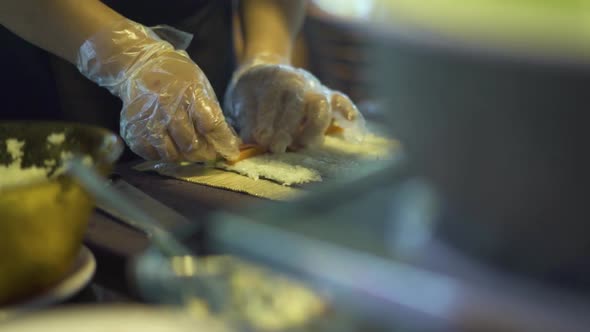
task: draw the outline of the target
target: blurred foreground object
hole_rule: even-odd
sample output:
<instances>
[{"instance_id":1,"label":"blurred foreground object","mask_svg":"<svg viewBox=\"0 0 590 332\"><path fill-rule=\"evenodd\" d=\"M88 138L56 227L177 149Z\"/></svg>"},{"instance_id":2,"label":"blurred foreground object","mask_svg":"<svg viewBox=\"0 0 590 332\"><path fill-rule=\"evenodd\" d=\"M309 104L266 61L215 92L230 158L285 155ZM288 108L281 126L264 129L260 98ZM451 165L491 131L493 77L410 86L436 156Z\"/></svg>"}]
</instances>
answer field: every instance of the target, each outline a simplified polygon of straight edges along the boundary
<instances>
[{"instance_id":1,"label":"blurred foreground object","mask_svg":"<svg viewBox=\"0 0 590 332\"><path fill-rule=\"evenodd\" d=\"M146 300L158 303L182 305L195 320L217 319L240 331L323 331L333 329L340 331L348 331L350 321L340 313L333 312L328 299L308 286L277 272L232 256L216 256L195 257L179 256L168 259L160 255L154 250L149 250L138 258L134 267L134 274L138 289Z\"/></svg>"},{"instance_id":2,"label":"blurred foreground object","mask_svg":"<svg viewBox=\"0 0 590 332\"><path fill-rule=\"evenodd\" d=\"M408 25L434 32L441 37L451 37L468 43L475 42L494 47L502 47L518 52L538 53L542 56L550 55L573 56L587 58L590 50L590 2L586 0L546 0L542 1L478 0L466 2L458 0L439 0L429 1L427 5L411 0L379 1L386 3L387 11L396 15L391 23Z\"/></svg>"},{"instance_id":3,"label":"blurred foreground object","mask_svg":"<svg viewBox=\"0 0 590 332\"><path fill-rule=\"evenodd\" d=\"M370 54L374 45L385 43L387 38L382 34L367 28L378 27L385 32L390 31L405 34L410 29L419 34L429 34L432 40L450 36L459 44L476 42L481 47L502 47L516 52L537 53L542 57L550 55L587 58L590 50L590 1L555 0L537 1L479 0L465 2L460 0L434 0L427 3L410 0L369 0L363 1L315 0L311 3L305 27L305 36L309 51L309 67L325 84L346 93L357 103L376 97L372 85L376 84L375 80L380 74L375 75L373 59Z\"/></svg>"},{"instance_id":4,"label":"blurred foreground object","mask_svg":"<svg viewBox=\"0 0 590 332\"><path fill-rule=\"evenodd\" d=\"M146 306L119 305L111 307L72 307L65 309L53 310L4 324L0 327L0 331L13 332L38 332L53 331L72 332L76 331L97 332L109 332L113 331L128 332L180 332L199 331L222 332L230 331L220 323L210 320L195 321L183 312L169 308L153 308Z\"/></svg>"},{"instance_id":5,"label":"blurred foreground object","mask_svg":"<svg viewBox=\"0 0 590 332\"><path fill-rule=\"evenodd\" d=\"M436 238L435 234L440 204L436 195L424 182L407 176L402 167L394 167L345 183L324 187L322 191L313 193L287 205L268 204L251 210L247 215L219 215L211 224L211 242L216 249L260 262L306 281L316 289L326 290L335 310L349 312L350 321L360 323L370 321L375 328L352 331L442 331L585 332L590 323L588 315L590 303L586 297L542 284L533 279L515 275L473 259Z\"/></svg>"},{"instance_id":6,"label":"blurred foreground object","mask_svg":"<svg viewBox=\"0 0 590 332\"><path fill-rule=\"evenodd\" d=\"M572 53L586 57L590 48L590 1L560 0L544 0L540 1L530 0L521 1L499 0L475 0L467 2L459 0L435 0L425 3L409 0L378 0L356 1L314 0L315 7L326 15L345 21L383 27L390 30L397 30L403 25L430 31L439 36L451 37L467 42L482 42L489 45L506 47L515 50L534 50L539 52L559 54Z\"/></svg>"},{"instance_id":7,"label":"blurred foreground object","mask_svg":"<svg viewBox=\"0 0 590 332\"><path fill-rule=\"evenodd\" d=\"M438 0L422 6L419 2L395 1L396 16L388 28L379 30L383 41L373 45L374 76L378 78L378 95L387 100L386 114L392 130L405 147L412 172L427 178L444 201L444 207L436 226L441 237L454 246L495 266L570 288L590 290L590 269L586 263L590 255L590 236L587 231L590 177L587 170L590 165L588 120L590 75L590 60L584 51L588 45L584 25L590 21L580 19L586 11L586 1L520 2L510 5L504 1L473 1L468 3Z\"/></svg>"},{"instance_id":8,"label":"blurred foreground object","mask_svg":"<svg viewBox=\"0 0 590 332\"><path fill-rule=\"evenodd\" d=\"M59 172L63 162L75 153L86 156L96 170L103 175L107 175L124 148L118 137L109 131L100 128L66 123L5 122L0 124L0 163L7 169L20 166L24 169L36 169L41 172L40 177L33 175L33 180L29 181L31 175L25 175L21 180L2 178L0 182L11 182L5 186L0 186L0 304L22 299L56 283L69 269L79 253L88 218L93 208L92 200L73 179L65 175L51 176ZM6 142L20 142L16 146Z\"/></svg>"}]
</instances>

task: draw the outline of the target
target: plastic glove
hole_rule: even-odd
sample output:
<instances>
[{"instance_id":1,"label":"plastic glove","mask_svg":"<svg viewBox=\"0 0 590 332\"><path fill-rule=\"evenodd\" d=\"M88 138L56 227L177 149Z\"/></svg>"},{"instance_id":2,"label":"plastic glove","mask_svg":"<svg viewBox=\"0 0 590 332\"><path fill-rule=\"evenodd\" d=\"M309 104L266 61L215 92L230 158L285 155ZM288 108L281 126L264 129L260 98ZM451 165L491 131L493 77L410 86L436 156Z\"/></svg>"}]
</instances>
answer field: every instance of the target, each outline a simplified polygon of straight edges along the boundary
<instances>
[{"instance_id":1,"label":"plastic glove","mask_svg":"<svg viewBox=\"0 0 590 332\"><path fill-rule=\"evenodd\" d=\"M351 140L362 140L365 130L363 117L351 100L343 93L331 90L323 85L310 72L290 66L281 60L269 55L262 55L241 66L234 75L225 97L225 110L229 120L240 130L240 135L244 141L258 144L269 149L275 153L285 152L287 148L295 149L322 142L326 131L333 122L344 129L344 136Z\"/></svg>"},{"instance_id":2,"label":"plastic glove","mask_svg":"<svg viewBox=\"0 0 590 332\"><path fill-rule=\"evenodd\" d=\"M169 43L160 39L152 30L126 19L91 37L81 46L78 57L78 68L82 74L123 100L120 124L120 133L133 152L147 159L173 161L202 161L214 159L220 155L227 159L234 159L238 156L239 139L226 122L213 90L203 72L189 57L185 51L177 50Z\"/></svg>"}]
</instances>

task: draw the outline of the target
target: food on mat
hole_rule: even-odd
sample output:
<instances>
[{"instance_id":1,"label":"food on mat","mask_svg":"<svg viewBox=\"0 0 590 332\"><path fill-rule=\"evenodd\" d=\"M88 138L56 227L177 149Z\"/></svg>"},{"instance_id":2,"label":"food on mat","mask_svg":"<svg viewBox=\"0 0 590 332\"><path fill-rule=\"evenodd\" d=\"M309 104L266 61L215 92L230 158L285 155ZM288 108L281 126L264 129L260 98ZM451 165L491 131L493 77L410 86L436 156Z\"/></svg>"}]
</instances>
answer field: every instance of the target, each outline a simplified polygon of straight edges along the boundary
<instances>
[{"instance_id":1,"label":"food on mat","mask_svg":"<svg viewBox=\"0 0 590 332\"><path fill-rule=\"evenodd\" d=\"M345 129L341 127L334 124L333 124L329 126L325 133L327 135L338 135L343 134L344 130Z\"/></svg>"},{"instance_id":2,"label":"food on mat","mask_svg":"<svg viewBox=\"0 0 590 332\"><path fill-rule=\"evenodd\" d=\"M254 145L242 145L242 157L233 162L220 160L207 164L147 162L137 166L136 169L143 171L155 171L163 175L191 182L248 193L255 196L281 200L291 198L301 193L300 188L284 188L287 186L318 182L328 179L346 178L359 172L367 172L381 167L395 158L401 147L396 140L373 134L367 133L361 141L352 141L344 135L326 135L324 142L318 145L295 151L290 151L280 154L268 154ZM229 173L212 170L211 167L246 176L242 179L238 176L229 176ZM377 132L381 132L385 129L375 125L371 128ZM256 183L260 178L268 181L261 181L259 187Z\"/></svg>"},{"instance_id":3,"label":"food on mat","mask_svg":"<svg viewBox=\"0 0 590 332\"><path fill-rule=\"evenodd\" d=\"M361 143L351 143L341 137L333 136L326 136L324 143L319 146L311 147L294 152L288 152L281 154L263 154L232 163L221 161L216 164L217 168L235 172L249 177L256 180L262 178L274 181L285 185L302 184L321 181L325 178L335 178L345 176L370 163L381 160L387 160L392 158L393 152L398 146L396 141L368 133Z\"/></svg>"},{"instance_id":4,"label":"food on mat","mask_svg":"<svg viewBox=\"0 0 590 332\"><path fill-rule=\"evenodd\" d=\"M267 150L257 145L253 144L244 144L240 146L240 153L239 157L235 160L230 161L226 161L227 164L233 165L245 159L249 158L266 153L268 151Z\"/></svg>"},{"instance_id":5,"label":"food on mat","mask_svg":"<svg viewBox=\"0 0 590 332\"><path fill-rule=\"evenodd\" d=\"M264 154L268 152L268 150L261 147L255 144L242 144L240 147L240 155L236 160L226 161L225 162L230 165L234 165L239 162L246 159L256 156ZM332 123L326 131L325 134L328 135L339 135L344 132L344 128L340 127L333 123Z\"/></svg>"}]
</instances>

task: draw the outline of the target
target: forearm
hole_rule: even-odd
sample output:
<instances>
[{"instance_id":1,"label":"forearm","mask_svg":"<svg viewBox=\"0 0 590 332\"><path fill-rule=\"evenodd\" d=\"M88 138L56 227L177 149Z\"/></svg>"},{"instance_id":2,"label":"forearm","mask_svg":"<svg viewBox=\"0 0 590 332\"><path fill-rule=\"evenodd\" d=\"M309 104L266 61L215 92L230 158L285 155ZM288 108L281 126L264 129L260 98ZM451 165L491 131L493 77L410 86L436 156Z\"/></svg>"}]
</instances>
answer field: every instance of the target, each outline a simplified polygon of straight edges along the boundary
<instances>
[{"instance_id":1,"label":"forearm","mask_svg":"<svg viewBox=\"0 0 590 332\"><path fill-rule=\"evenodd\" d=\"M244 44L244 60L246 61L255 57L260 54L270 54L289 61L295 38L301 27L304 19L306 2L305 0L240 0L240 13Z\"/></svg>"},{"instance_id":2,"label":"forearm","mask_svg":"<svg viewBox=\"0 0 590 332\"><path fill-rule=\"evenodd\" d=\"M98 0L3 0L0 6L0 20L1 24L21 37L34 44L75 64L78 49L83 42L98 31L110 25L123 17Z\"/></svg>"}]
</instances>

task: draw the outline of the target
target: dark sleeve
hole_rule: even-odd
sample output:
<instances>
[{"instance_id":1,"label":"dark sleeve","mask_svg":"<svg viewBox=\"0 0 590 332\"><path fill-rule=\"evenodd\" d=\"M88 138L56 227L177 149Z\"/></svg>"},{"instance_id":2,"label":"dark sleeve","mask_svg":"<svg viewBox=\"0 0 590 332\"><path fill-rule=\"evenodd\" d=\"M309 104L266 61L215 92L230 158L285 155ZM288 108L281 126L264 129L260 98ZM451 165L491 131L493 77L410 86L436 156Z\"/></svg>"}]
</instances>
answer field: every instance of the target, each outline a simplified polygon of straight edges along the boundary
<instances>
[{"instance_id":1,"label":"dark sleeve","mask_svg":"<svg viewBox=\"0 0 590 332\"><path fill-rule=\"evenodd\" d=\"M5 120L52 119L60 118L58 97L46 52L30 44L0 25L0 43L2 47L0 58L2 65L2 84L0 88L1 104L0 119Z\"/></svg>"},{"instance_id":2,"label":"dark sleeve","mask_svg":"<svg viewBox=\"0 0 590 332\"><path fill-rule=\"evenodd\" d=\"M235 67L235 54L232 23L232 10L231 1L219 0L212 1L201 9L198 14L180 23L178 27L194 35L193 40L187 51L191 57L203 71L209 80L220 102L222 102L225 91Z\"/></svg>"},{"instance_id":3,"label":"dark sleeve","mask_svg":"<svg viewBox=\"0 0 590 332\"><path fill-rule=\"evenodd\" d=\"M126 17L137 22L145 25L172 24L189 17L193 15L204 7L216 0L100 0L105 4Z\"/></svg>"}]
</instances>

